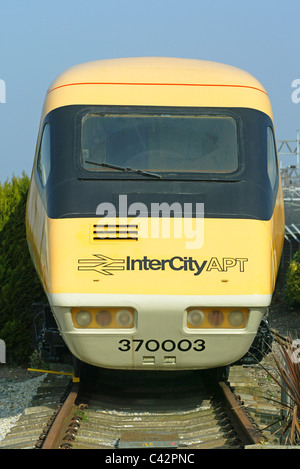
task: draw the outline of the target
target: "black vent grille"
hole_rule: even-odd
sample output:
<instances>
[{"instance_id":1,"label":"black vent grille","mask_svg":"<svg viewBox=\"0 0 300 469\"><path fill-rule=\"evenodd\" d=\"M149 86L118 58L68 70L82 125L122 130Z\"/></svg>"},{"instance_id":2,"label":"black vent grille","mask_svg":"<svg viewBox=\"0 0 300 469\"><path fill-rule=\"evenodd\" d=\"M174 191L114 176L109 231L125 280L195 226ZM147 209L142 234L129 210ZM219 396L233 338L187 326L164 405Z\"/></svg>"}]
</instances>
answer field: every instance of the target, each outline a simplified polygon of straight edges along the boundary
<instances>
[{"instance_id":1,"label":"black vent grille","mask_svg":"<svg viewBox=\"0 0 300 469\"><path fill-rule=\"evenodd\" d=\"M138 240L138 225L134 224L103 224L99 223L93 225L92 236L93 241L114 240Z\"/></svg>"}]
</instances>

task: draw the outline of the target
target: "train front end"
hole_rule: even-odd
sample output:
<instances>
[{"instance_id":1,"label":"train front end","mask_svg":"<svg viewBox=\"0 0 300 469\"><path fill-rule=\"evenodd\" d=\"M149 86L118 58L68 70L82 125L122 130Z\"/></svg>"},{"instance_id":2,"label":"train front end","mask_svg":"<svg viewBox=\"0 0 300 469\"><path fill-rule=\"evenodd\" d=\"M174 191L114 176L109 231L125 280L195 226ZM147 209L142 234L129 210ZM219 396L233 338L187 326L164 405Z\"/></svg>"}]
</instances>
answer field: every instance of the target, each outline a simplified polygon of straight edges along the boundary
<instances>
[{"instance_id":1,"label":"train front end","mask_svg":"<svg viewBox=\"0 0 300 469\"><path fill-rule=\"evenodd\" d=\"M61 335L71 352L82 361L96 366L113 368L174 370L223 367L238 360L246 354L254 339L272 298L282 249L284 222L282 197L271 109L265 90L251 76L231 67L199 61L152 58L97 62L75 67L61 76L52 86L45 102L27 208L27 233L30 250Z\"/></svg>"}]
</instances>

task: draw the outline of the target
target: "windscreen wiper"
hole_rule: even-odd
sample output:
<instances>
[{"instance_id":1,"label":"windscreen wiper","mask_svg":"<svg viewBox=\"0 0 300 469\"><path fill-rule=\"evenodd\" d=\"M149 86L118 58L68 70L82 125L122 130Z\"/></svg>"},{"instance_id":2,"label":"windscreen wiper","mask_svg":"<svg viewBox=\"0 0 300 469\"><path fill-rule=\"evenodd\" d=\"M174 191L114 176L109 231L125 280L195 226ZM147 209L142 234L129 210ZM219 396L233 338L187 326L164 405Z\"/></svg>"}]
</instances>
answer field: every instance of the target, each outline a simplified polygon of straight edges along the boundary
<instances>
[{"instance_id":1,"label":"windscreen wiper","mask_svg":"<svg viewBox=\"0 0 300 469\"><path fill-rule=\"evenodd\" d=\"M145 171L143 170L130 168L128 167L124 167L108 163L103 162L101 163L88 160L89 161L86 160L85 162L99 166L106 167L114 169L123 171L130 172L138 173L144 175L158 178L162 179L162 176L156 173L152 172Z\"/></svg>"}]
</instances>

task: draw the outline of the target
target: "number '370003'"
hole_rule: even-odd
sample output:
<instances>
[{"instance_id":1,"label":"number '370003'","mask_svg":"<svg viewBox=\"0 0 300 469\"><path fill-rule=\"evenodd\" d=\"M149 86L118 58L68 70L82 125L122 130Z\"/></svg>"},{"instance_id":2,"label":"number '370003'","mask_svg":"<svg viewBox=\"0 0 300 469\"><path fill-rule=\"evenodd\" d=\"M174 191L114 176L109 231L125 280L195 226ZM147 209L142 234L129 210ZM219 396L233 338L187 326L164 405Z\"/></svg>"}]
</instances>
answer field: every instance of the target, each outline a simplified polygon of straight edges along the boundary
<instances>
[{"instance_id":1,"label":"number '370003'","mask_svg":"<svg viewBox=\"0 0 300 469\"><path fill-rule=\"evenodd\" d=\"M155 339L150 339L146 341L143 339L133 339L132 341L128 339L120 339L118 350L125 352L132 350L136 352L145 349L150 352L155 352L161 349L166 352L172 352L176 350L183 352L187 352L193 350L199 352L205 350L205 341L202 339L195 339L193 342L187 339L183 339L177 342L170 339L165 340L161 342Z\"/></svg>"}]
</instances>

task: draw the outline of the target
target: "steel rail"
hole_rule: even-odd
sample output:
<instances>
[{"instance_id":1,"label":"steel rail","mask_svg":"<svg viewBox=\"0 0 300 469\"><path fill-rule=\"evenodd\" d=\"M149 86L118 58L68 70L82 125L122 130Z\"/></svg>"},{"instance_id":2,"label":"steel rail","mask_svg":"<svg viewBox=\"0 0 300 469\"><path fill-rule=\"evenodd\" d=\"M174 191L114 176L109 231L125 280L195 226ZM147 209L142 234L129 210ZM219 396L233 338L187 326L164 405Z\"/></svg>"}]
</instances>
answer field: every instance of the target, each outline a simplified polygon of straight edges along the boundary
<instances>
[{"instance_id":1,"label":"steel rail","mask_svg":"<svg viewBox=\"0 0 300 469\"><path fill-rule=\"evenodd\" d=\"M43 444L42 449L56 449L58 441L61 435L65 425L67 423L70 416L74 408L74 406L78 393L79 387L79 383L73 383L71 390L68 396L56 417L48 432Z\"/></svg>"},{"instance_id":2,"label":"steel rail","mask_svg":"<svg viewBox=\"0 0 300 469\"><path fill-rule=\"evenodd\" d=\"M235 397L230 388L226 383L221 381L219 385L227 402L230 411L240 431L243 433L246 444L260 444L263 438L261 431L257 428L255 424L250 421L244 410Z\"/></svg>"}]
</instances>

